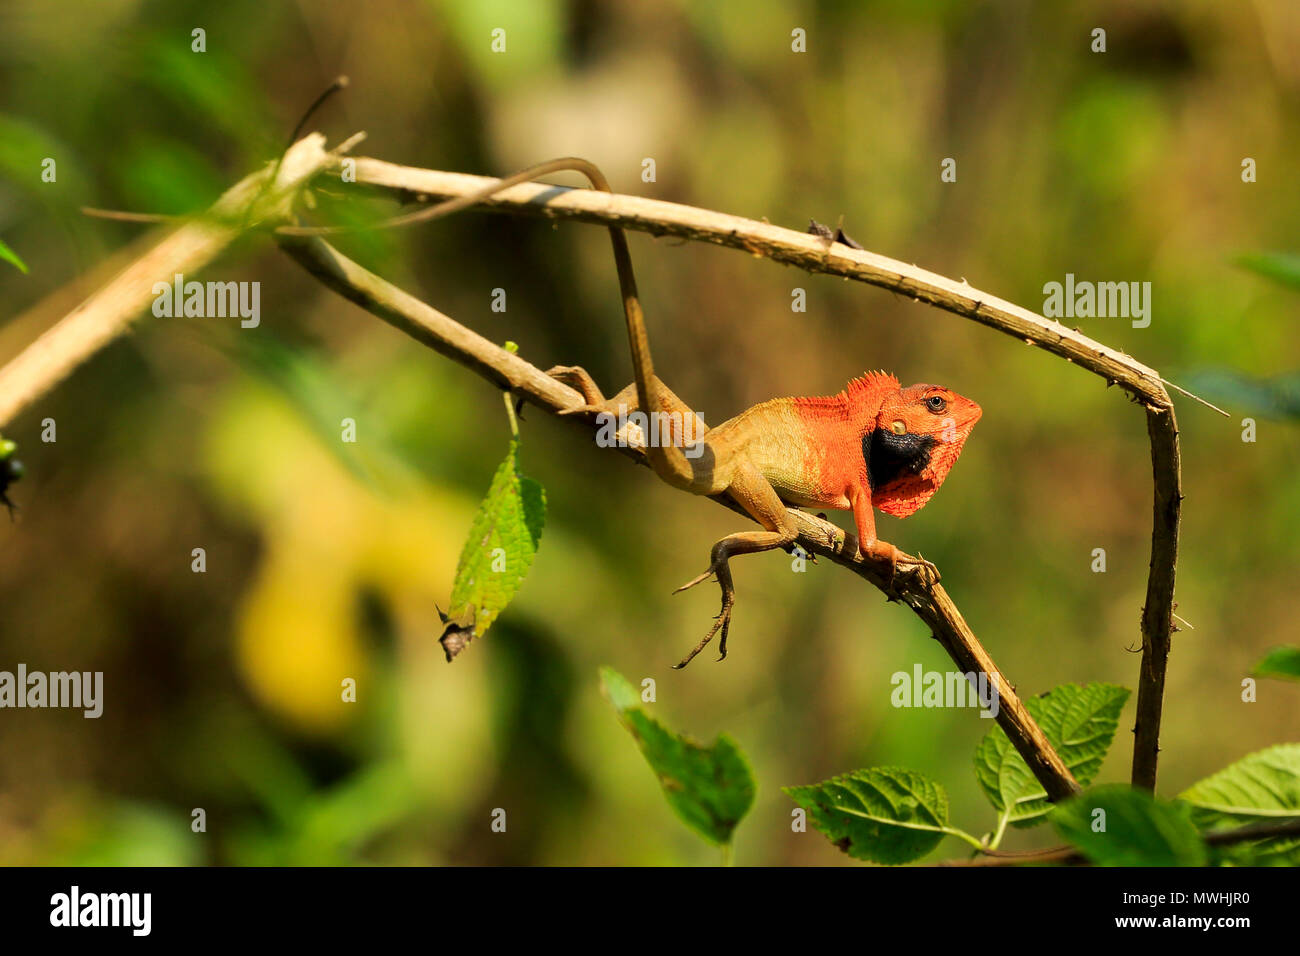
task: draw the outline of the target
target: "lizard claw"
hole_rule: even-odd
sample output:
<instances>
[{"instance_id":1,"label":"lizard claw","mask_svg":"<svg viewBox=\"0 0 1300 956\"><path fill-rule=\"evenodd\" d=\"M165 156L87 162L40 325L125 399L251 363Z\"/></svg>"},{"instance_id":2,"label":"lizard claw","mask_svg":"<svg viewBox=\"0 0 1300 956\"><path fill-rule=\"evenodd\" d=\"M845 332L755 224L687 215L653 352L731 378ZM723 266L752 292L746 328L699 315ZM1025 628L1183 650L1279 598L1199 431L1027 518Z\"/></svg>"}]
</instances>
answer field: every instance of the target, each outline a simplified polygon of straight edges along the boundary
<instances>
[{"instance_id":1,"label":"lizard claw","mask_svg":"<svg viewBox=\"0 0 1300 956\"><path fill-rule=\"evenodd\" d=\"M575 383L591 377L582 367L578 366L555 365L545 371L546 375L568 384Z\"/></svg>"},{"instance_id":2,"label":"lizard claw","mask_svg":"<svg viewBox=\"0 0 1300 956\"><path fill-rule=\"evenodd\" d=\"M702 573L685 584L675 589L670 593L675 594L687 590L701 583L706 580L715 573L715 567L711 566Z\"/></svg>"},{"instance_id":3,"label":"lizard claw","mask_svg":"<svg viewBox=\"0 0 1300 956\"><path fill-rule=\"evenodd\" d=\"M730 578L729 570L725 561L713 564L704 572L674 591L674 594L691 588L716 574L722 591L722 604L719 614L715 616L714 623L708 632L686 656L672 668L676 669L683 668L708 645L715 635L720 633L718 661L725 659L727 655L727 641L732 611L735 601L735 593Z\"/></svg>"},{"instance_id":4,"label":"lizard claw","mask_svg":"<svg viewBox=\"0 0 1300 956\"><path fill-rule=\"evenodd\" d=\"M606 400L587 371L579 366L568 366L556 365L545 371L547 375L573 388L583 395L584 404L558 410L557 414L562 417L584 415L595 415L607 410L605 406Z\"/></svg>"},{"instance_id":5,"label":"lizard claw","mask_svg":"<svg viewBox=\"0 0 1300 956\"><path fill-rule=\"evenodd\" d=\"M890 592L894 590L900 559L907 568L919 571L922 582L927 586L931 586L939 582L941 577L937 568L934 564L920 555L913 558L896 549L894 553L888 556L890 567L887 579L887 587Z\"/></svg>"},{"instance_id":6,"label":"lizard claw","mask_svg":"<svg viewBox=\"0 0 1300 956\"><path fill-rule=\"evenodd\" d=\"M561 417L598 413L603 410L597 406L589 405L581 405L568 408L559 409L554 413Z\"/></svg>"},{"instance_id":7,"label":"lizard claw","mask_svg":"<svg viewBox=\"0 0 1300 956\"><path fill-rule=\"evenodd\" d=\"M888 562L889 570L886 580L887 590L893 592L900 557L906 557L897 547L884 541L876 540L869 545L864 547L860 540L858 548L859 554L864 557L879 562Z\"/></svg>"},{"instance_id":8,"label":"lizard claw","mask_svg":"<svg viewBox=\"0 0 1300 956\"><path fill-rule=\"evenodd\" d=\"M562 410L559 415L567 415L596 412L602 410L599 406L603 405L605 398L588 372L579 366L570 366L556 365L547 370L545 374L573 388L582 394L585 405Z\"/></svg>"},{"instance_id":9,"label":"lizard claw","mask_svg":"<svg viewBox=\"0 0 1300 956\"><path fill-rule=\"evenodd\" d=\"M677 664L673 665L673 669L682 669L688 664L707 646L714 636L720 632L719 653L718 661L724 660L727 655L727 640L732 610L734 603L734 593L724 592L722 608L709 631L699 643Z\"/></svg>"},{"instance_id":10,"label":"lizard claw","mask_svg":"<svg viewBox=\"0 0 1300 956\"><path fill-rule=\"evenodd\" d=\"M931 562L918 553L916 563L918 567L924 570L927 585L932 585L937 583L941 580L941 576L936 566Z\"/></svg>"}]
</instances>

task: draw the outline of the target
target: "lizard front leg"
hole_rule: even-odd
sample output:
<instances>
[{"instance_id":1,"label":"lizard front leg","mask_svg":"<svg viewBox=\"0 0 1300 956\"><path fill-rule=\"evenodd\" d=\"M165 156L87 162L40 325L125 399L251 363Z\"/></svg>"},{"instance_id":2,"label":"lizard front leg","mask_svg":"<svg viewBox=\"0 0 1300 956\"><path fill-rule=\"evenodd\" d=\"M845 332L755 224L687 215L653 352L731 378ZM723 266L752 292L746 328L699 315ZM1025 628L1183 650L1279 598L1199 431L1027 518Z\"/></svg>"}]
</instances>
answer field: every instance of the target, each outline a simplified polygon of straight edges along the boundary
<instances>
[{"instance_id":1,"label":"lizard front leg","mask_svg":"<svg viewBox=\"0 0 1300 956\"><path fill-rule=\"evenodd\" d=\"M858 551L861 555L889 565L888 586L892 589L900 558L906 558L906 554L892 544L881 540L877 537L870 489L865 487L852 494L851 501L853 515L858 534ZM938 581L938 572L934 565L922 558L919 563L931 572Z\"/></svg>"},{"instance_id":2,"label":"lizard front leg","mask_svg":"<svg viewBox=\"0 0 1300 956\"><path fill-rule=\"evenodd\" d=\"M721 610L709 632L675 667L679 669L686 666L720 631L719 660L726 658L728 630L736 596L729 568L729 559L736 554L752 553L786 547L797 538L797 528L775 490L756 468L747 462L738 467L727 493L767 530L739 532L721 539L712 547L710 568L678 589L674 593L689 589L715 574L722 593Z\"/></svg>"},{"instance_id":3,"label":"lizard front leg","mask_svg":"<svg viewBox=\"0 0 1300 956\"><path fill-rule=\"evenodd\" d=\"M858 551L860 555L889 563L890 570L888 578L890 587L892 587L899 557L902 553L897 547L890 543L882 541L877 537L870 488L861 488L854 492L851 499L852 511L858 534Z\"/></svg>"}]
</instances>

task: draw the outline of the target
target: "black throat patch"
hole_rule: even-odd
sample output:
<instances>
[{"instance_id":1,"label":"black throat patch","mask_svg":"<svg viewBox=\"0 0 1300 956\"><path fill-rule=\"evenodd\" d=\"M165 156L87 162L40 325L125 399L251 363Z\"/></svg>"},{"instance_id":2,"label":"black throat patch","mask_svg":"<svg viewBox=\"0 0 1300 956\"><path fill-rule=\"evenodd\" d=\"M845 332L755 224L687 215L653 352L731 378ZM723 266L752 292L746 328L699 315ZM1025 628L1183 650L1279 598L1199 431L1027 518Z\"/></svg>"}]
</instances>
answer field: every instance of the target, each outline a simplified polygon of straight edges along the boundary
<instances>
[{"instance_id":1,"label":"black throat patch","mask_svg":"<svg viewBox=\"0 0 1300 956\"><path fill-rule=\"evenodd\" d=\"M867 467L870 488L874 491L881 489L905 474L920 475L929 464L935 438L930 435L909 433L898 435L889 430L877 428L863 437L862 442L863 457Z\"/></svg>"}]
</instances>

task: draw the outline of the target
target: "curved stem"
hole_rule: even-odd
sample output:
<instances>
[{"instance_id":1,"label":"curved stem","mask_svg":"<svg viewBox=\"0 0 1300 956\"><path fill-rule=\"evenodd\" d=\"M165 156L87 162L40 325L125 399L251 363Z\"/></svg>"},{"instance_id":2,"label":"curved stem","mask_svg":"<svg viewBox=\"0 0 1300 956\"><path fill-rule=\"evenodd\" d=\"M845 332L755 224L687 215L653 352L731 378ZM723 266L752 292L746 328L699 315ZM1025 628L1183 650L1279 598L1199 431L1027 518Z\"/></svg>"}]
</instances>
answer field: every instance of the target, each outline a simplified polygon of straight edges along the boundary
<instances>
[{"instance_id":1,"label":"curved stem","mask_svg":"<svg viewBox=\"0 0 1300 956\"><path fill-rule=\"evenodd\" d=\"M718 244L818 273L836 275L888 289L983 324L1062 358L1127 391L1146 412L1154 480L1153 526L1150 568L1141 623L1143 653L1140 671L1132 771L1133 784L1151 789L1155 788L1166 667L1173 629L1174 589L1182 498L1178 434L1172 403L1160 374L1140 362L1075 330L976 288L907 263L805 233L705 209L627 195L599 193L532 183L521 183L488 199L483 208L500 212L569 219ZM369 158L356 159L356 180L405 199L415 196L453 198L479 193L495 179L403 166Z\"/></svg>"},{"instance_id":2,"label":"curved stem","mask_svg":"<svg viewBox=\"0 0 1300 956\"><path fill-rule=\"evenodd\" d=\"M988 844L988 849L996 850L1000 844L1005 834L1010 818L1010 808L1006 808L1000 815L996 831Z\"/></svg>"}]
</instances>

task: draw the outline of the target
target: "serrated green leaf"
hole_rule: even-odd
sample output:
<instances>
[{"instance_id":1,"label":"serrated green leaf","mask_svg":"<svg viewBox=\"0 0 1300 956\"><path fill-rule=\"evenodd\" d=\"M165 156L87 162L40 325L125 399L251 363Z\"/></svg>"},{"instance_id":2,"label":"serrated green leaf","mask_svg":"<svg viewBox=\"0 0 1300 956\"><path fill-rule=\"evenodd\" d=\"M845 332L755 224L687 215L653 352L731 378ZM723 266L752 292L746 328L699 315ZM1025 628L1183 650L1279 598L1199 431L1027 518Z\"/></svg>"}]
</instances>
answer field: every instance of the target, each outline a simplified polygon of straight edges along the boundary
<instances>
[{"instance_id":1,"label":"serrated green leaf","mask_svg":"<svg viewBox=\"0 0 1300 956\"><path fill-rule=\"evenodd\" d=\"M515 594L532 564L542 534L546 510L545 491L539 483L522 475L517 466L519 440L513 437L506 457L495 474L488 492L477 512L459 559L442 641L449 660L469 641L484 634Z\"/></svg>"},{"instance_id":2,"label":"serrated green leaf","mask_svg":"<svg viewBox=\"0 0 1300 956\"><path fill-rule=\"evenodd\" d=\"M656 775L671 808L684 823L712 843L719 846L731 844L735 828L752 806L756 787L748 763L743 753L728 735L719 735L712 746L706 747L685 736L673 733L644 712L638 692L622 675L610 668L601 668L602 688Z\"/></svg>"},{"instance_id":3,"label":"serrated green leaf","mask_svg":"<svg viewBox=\"0 0 1300 956\"><path fill-rule=\"evenodd\" d=\"M1300 647L1284 646L1271 650L1253 671L1256 676L1300 680Z\"/></svg>"},{"instance_id":4,"label":"serrated green leaf","mask_svg":"<svg viewBox=\"0 0 1300 956\"><path fill-rule=\"evenodd\" d=\"M1266 277L1293 288L1300 288L1300 255L1288 253L1253 253L1240 256L1236 259L1237 264Z\"/></svg>"},{"instance_id":5,"label":"serrated green leaf","mask_svg":"<svg viewBox=\"0 0 1300 956\"><path fill-rule=\"evenodd\" d=\"M920 773L902 768L882 767L854 771L814 785L783 788L784 792L807 811L810 822L834 844L853 858L888 864L906 863L928 854L947 835L948 799L943 786Z\"/></svg>"},{"instance_id":6,"label":"serrated green leaf","mask_svg":"<svg viewBox=\"0 0 1300 956\"><path fill-rule=\"evenodd\" d=\"M1095 864L1109 866L1205 866L1208 858L1206 846L1193 823L1191 808L1183 803L1157 800L1148 792L1122 784L1110 784L1091 789L1052 809L1051 820L1057 832Z\"/></svg>"},{"instance_id":7,"label":"serrated green leaf","mask_svg":"<svg viewBox=\"0 0 1300 956\"><path fill-rule=\"evenodd\" d=\"M1094 779L1113 740L1120 713L1131 691L1113 684L1095 683L1086 685L1066 684L1026 701L1025 706L1081 785L1086 787ZM975 769L980 785L996 809L1017 826L1030 826L1040 822L1051 808L1045 791L1002 729L996 726L985 735L975 753Z\"/></svg>"},{"instance_id":8,"label":"serrated green leaf","mask_svg":"<svg viewBox=\"0 0 1300 956\"><path fill-rule=\"evenodd\" d=\"M11 249L7 244L0 240L0 259L10 263L20 270L23 274L28 274L28 269L25 263Z\"/></svg>"},{"instance_id":9,"label":"serrated green leaf","mask_svg":"<svg viewBox=\"0 0 1300 956\"><path fill-rule=\"evenodd\" d=\"M1204 831L1234 830L1243 826L1282 822L1300 818L1300 743L1284 743L1252 754L1190 787L1180 795L1180 799L1191 805L1193 822ZM1234 856L1247 855L1255 865L1300 865L1300 837L1274 837L1241 844L1234 850Z\"/></svg>"}]
</instances>

